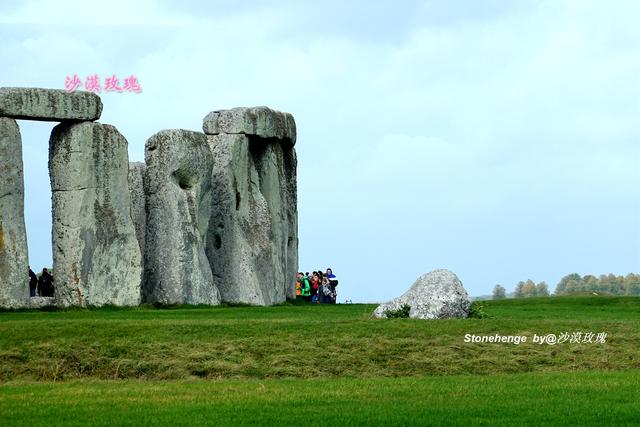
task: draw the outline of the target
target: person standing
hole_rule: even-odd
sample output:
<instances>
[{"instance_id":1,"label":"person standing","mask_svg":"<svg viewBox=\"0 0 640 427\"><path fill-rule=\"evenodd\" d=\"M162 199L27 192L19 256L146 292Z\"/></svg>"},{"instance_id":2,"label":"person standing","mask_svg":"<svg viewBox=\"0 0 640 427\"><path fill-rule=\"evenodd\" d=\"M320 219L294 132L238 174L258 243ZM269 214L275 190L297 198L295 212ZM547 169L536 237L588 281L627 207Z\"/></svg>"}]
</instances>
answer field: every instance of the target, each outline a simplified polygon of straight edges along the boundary
<instances>
[{"instance_id":1,"label":"person standing","mask_svg":"<svg viewBox=\"0 0 640 427\"><path fill-rule=\"evenodd\" d=\"M296 289L295 287L296 295L296 301L301 301L302 299L302 285L301 281L302 277L302 273L300 271L297 276L296 283Z\"/></svg>"},{"instance_id":2,"label":"person standing","mask_svg":"<svg viewBox=\"0 0 640 427\"><path fill-rule=\"evenodd\" d=\"M330 304L331 302L331 298L332 292L327 277L325 277L327 276L323 277L320 289L321 299L321 303L324 304Z\"/></svg>"},{"instance_id":3,"label":"person standing","mask_svg":"<svg viewBox=\"0 0 640 427\"><path fill-rule=\"evenodd\" d=\"M46 297L53 297L54 293L53 276L49 273L47 268L43 268L43 270L38 283L38 295Z\"/></svg>"},{"instance_id":4,"label":"person standing","mask_svg":"<svg viewBox=\"0 0 640 427\"><path fill-rule=\"evenodd\" d=\"M38 283L38 279L36 275L30 267L28 268L29 280L30 297L35 297Z\"/></svg>"},{"instance_id":5,"label":"person standing","mask_svg":"<svg viewBox=\"0 0 640 427\"><path fill-rule=\"evenodd\" d=\"M318 288L319 290L319 278L317 272L313 271L311 286L310 290L311 298L311 303L314 304L318 303L319 301Z\"/></svg>"},{"instance_id":6,"label":"person standing","mask_svg":"<svg viewBox=\"0 0 640 427\"><path fill-rule=\"evenodd\" d=\"M332 293L332 303L335 304L337 299L337 291L336 289L338 285L338 281L337 277L333 273L332 269L331 268L327 268L326 272L326 276L328 280Z\"/></svg>"},{"instance_id":7,"label":"person standing","mask_svg":"<svg viewBox=\"0 0 640 427\"><path fill-rule=\"evenodd\" d=\"M311 301L310 300L310 283L308 278L300 272L301 293L302 299L307 302Z\"/></svg>"}]
</instances>

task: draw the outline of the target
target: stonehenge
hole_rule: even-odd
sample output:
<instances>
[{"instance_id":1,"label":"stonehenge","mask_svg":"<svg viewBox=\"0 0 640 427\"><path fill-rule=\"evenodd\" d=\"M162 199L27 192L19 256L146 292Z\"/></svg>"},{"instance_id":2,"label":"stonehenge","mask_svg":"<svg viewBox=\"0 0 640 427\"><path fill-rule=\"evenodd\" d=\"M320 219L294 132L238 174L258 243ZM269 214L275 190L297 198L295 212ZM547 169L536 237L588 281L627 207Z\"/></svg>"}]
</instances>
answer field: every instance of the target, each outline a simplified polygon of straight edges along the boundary
<instances>
[{"instance_id":1,"label":"stonehenge","mask_svg":"<svg viewBox=\"0 0 640 427\"><path fill-rule=\"evenodd\" d=\"M208 135L229 134L241 134L263 138L275 138L287 145L292 147L296 141L296 129L295 122L291 114L278 112L266 107L261 107L247 108L240 107L227 110L218 110L210 112L203 120L203 132Z\"/></svg>"},{"instance_id":2,"label":"stonehenge","mask_svg":"<svg viewBox=\"0 0 640 427\"><path fill-rule=\"evenodd\" d=\"M214 158L213 178L214 201L207 242L207 253L224 301L256 304L273 304L295 296L294 282L290 279L297 273L297 204L296 185L295 124L291 115L276 112L265 107L243 108L211 112L204 120L203 129L207 136Z\"/></svg>"},{"instance_id":3,"label":"stonehenge","mask_svg":"<svg viewBox=\"0 0 640 427\"><path fill-rule=\"evenodd\" d=\"M146 164L142 162L131 162L129 165L128 182L131 202L131 213L136 235L142 256L144 262L146 229L146 200L144 191L144 176L146 169Z\"/></svg>"},{"instance_id":4,"label":"stonehenge","mask_svg":"<svg viewBox=\"0 0 640 427\"><path fill-rule=\"evenodd\" d=\"M23 119L47 121L62 121L66 120L89 121L94 121L100 118L102 110L102 103L99 96L95 93L82 91L68 92L62 90L35 88L0 88L0 117L11 117L15 119Z\"/></svg>"},{"instance_id":5,"label":"stonehenge","mask_svg":"<svg viewBox=\"0 0 640 427\"><path fill-rule=\"evenodd\" d=\"M163 130L149 138L145 147L146 170L145 174L146 220L145 255L145 271L142 289L144 300L166 304L186 303L193 304L220 304L220 294L214 283L210 265L205 252L205 236L208 230L212 203L212 184L211 179L212 157L204 134L185 130Z\"/></svg>"},{"instance_id":6,"label":"stonehenge","mask_svg":"<svg viewBox=\"0 0 640 427\"><path fill-rule=\"evenodd\" d=\"M268 305L279 303L293 297L298 258L296 126L292 115L261 107L211 111L203 120L203 132L175 129L161 130L146 140L144 162L129 162L128 141L114 126L97 122L102 112L101 98L95 93L35 88L0 88L0 308L34 307L42 304L29 297L27 274L28 252L24 219L24 188L21 137L16 119L57 121L49 140L49 169L52 192L52 248L56 306L130 306L142 303L165 304L219 304L223 302Z\"/></svg>"},{"instance_id":7,"label":"stonehenge","mask_svg":"<svg viewBox=\"0 0 640 427\"><path fill-rule=\"evenodd\" d=\"M53 257L55 276L56 301L62 306L76 305L83 306L87 302L91 305L137 305L140 300L140 283L142 272L141 254L131 215L131 203L128 189L128 175L129 165L126 139L113 126L92 122L73 122L58 124L51 133L49 166L52 192L53 230Z\"/></svg>"},{"instance_id":8,"label":"stonehenge","mask_svg":"<svg viewBox=\"0 0 640 427\"><path fill-rule=\"evenodd\" d=\"M0 307L17 308L24 305L29 296L27 275L28 267L28 260L27 243L24 218L24 191L22 150L21 137L17 122L12 118L0 117L0 263Z\"/></svg>"}]
</instances>

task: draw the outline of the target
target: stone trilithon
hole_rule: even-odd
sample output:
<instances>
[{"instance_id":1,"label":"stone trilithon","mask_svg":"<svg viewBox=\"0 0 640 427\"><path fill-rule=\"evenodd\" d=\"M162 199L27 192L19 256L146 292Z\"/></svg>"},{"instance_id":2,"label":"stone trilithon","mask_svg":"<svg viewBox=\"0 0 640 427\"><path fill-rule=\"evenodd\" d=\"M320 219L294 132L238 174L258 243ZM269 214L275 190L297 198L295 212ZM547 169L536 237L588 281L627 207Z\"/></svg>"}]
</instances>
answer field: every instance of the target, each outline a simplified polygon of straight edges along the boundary
<instances>
[{"instance_id":1,"label":"stone trilithon","mask_svg":"<svg viewBox=\"0 0 640 427\"><path fill-rule=\"evenodd\" d=\"M51 133L49 163L52 194L52 231L55 304L61 306L137 305L141 302L168 304L218 304L222 302L270 305L294 296L294 284L298 263L296 160L296 128L293 116L264 107L215 110L205 117L202 132L173 129L159 131L146 142L144 163L128 163L128 142L114 126L98 123L102 110L102 101L94 93L35 88L0 88L0 306L14 308L30 305L27 274L28 256L24 219L24 193L21 137L16 119L59 121Z\"/></svg>"}]
</instances>

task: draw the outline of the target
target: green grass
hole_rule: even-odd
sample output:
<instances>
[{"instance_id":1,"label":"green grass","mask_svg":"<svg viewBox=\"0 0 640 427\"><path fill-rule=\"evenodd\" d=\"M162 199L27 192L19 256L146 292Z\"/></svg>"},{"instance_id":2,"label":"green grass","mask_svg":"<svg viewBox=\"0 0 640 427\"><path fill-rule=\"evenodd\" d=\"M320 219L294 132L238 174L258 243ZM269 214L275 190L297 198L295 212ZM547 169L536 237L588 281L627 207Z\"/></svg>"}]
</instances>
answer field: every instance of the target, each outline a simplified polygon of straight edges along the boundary
<instances>
[{"instance_id":1,"label":"green grass","mask_svg":"<svg viewBox=\"0 0 640 427\"><path fill-rule=\"evenodd\" d=\"M511 375L357 379L278 380L147 382L92 382L9 384L0 388L0 410L4 425L28 426L143 425L214 425L218 426L283 425L467 425L507 426L520 425L620 425L637 426L640 422L639 402L640 372L600 372L517 374Z\"/></svg>"},{"instance_id":2,"label":"green grass","mask_svg":"<svg viewBox=\"0 0 640 427\"><path fill-rule=\"evenodd\" d=\"M0 425L25 424L113 424L140 423L170 425L184 423L241 424L246 420L260 419L263 424L428 424L437 420L458 424L471 419L476 424L523 424L522 418L562 425L580 420L580 424L639 424L640 407L640 297L581 296L483 301L486 318L425 321L409 319L371 320L372 305L245 307L197 307L151 308L0 312ZM464 343L464 334L537 335L577 332L607 332L606 343L520 344Z\"/></svg>"},{"instance_id":3,"label":"green grass","mask_svg":"<svg viewBox=\"0 0 640 427\"><path fill-rule=\"evenodd\" d=\"M548 316L554 319L593 320L640 320L640 297L597 296L585 295L583 296L541 297L533 298L508 299L492 301L484 301L490 310L492 315L498 318L525 319L540 319Z\"/></svg>"},{"instance_id":4,"label":"green grass","mask_svg":"<svg viewBox=\"0 0 640 427\"><path fill-rule=\"evenodd\" d=\"M536 371L623 370L640 367L640 297L579 297L497 301L485 303L485 311L491 318L424 321L409 319L373 320L369 318L374 306L362 305L251 307L102 310L80 310L49 312L0 312L0 380L55 381L77 379L145 379L149 380L198 378L233 379L361 377L519 373ZM516 345L463 343L465 333L527 335L566 332L607 332L607 344L563 344L552 347L530 343Z\"/></svg>"}]
</instances>

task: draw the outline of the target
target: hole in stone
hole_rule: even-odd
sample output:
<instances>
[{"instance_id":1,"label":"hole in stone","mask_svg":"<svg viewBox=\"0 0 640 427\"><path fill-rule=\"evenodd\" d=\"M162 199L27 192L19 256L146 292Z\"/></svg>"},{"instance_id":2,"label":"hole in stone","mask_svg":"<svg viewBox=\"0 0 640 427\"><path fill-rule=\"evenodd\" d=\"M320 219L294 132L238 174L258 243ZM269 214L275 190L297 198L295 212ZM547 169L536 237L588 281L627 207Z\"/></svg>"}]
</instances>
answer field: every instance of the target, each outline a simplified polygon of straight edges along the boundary
<instances>
[{"instance_id":1,"label":"hole in stone","mask_svg":"<svg viewBox=\"0 0 640 427\"><path fill-rule=\"evenodd\" d=\"M176 170L173 174L174 179L180 188L184 190L188 190L192 189L196 182L195 176L194 178L191 173L181 170Z\"/></svg>"},{"instance_id":2,"label":"hole in stone","mask_svg":"<svg viewBox=\"0 0 640 427\"><path fill-rule=\"evenodd\" d=\"M214 245L215 249L220 249L222 245L221 238L221 237L219 234L215 233L214 238Z\"/></svg>"},{"instance_id":3,"label":"hole in stone","mask_svg":"<svg viewBox=\"0 0 640 427\"><path fill-rule=\"evenodd\" d=\"M241 200L241 196L239 192L237 190L236 192L236 210L239 210L240 208Z\"/></svg>"}]
</instances>

